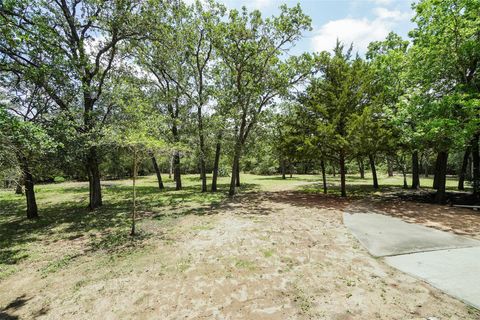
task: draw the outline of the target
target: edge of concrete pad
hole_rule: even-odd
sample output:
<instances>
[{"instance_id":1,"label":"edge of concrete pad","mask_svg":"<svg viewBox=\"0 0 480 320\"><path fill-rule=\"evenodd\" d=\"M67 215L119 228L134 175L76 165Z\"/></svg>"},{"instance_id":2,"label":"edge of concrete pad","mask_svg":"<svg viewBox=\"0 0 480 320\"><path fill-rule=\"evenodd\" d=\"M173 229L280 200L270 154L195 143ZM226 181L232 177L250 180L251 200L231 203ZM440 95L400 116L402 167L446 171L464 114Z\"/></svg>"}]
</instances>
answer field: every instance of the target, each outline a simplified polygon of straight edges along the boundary
<instances>
[{"instance_id":1,"label":"edge of concrete pad","mask_svg":"<svg viewBox=\"0 0 480 320\"><path fill-rule=\"evenodd\" d=\"M407 222L400 218L376 213L360 212L355 212L351 213L347 211L343 211L342 222L350 232L371 255L377 258L394 256L417 253L444 250L448 250L464 248L479 247L480 245L480 241L470 238L433 228L431 228L421 225ZM410 225L415 229L431 232L437 236L443 234L446 236L456 240L457 242L453 244L435 244L430 246L406 247L404 249L398 248L395 250L382 248L375 245L368 241L368 237L362 237L363 232L350 223L345 221L358 214L361 215L376 216L387 219L391 219L397 223L401 223L406 225Z\"/></svg>"},{"instance_id":2,"label":"edge of concrete pad","mask_svg":"<svg viewBox=\"0 0 480 320\"><path fill-rule=\"evenodd\" d=\"M427 280L419 276L414 274L397 268L389 264L391 267L404 273L433 287L443 293L457 300L458 300L467 305L478 310L480 310L480 305L477 305L472 302L468 301L457 295L453 293L444 290L444 289L440 288L434 284L433 284Z\"/></svg>"},{"instance_id":3,"label":"edge of concrete pad","mask_svg":"<svg viewBox=\"0 0 480 320\"><path fill-rule=\"evenodd\" d=\"M421 252L385 257L382 258L389 266L394 268L414 278L424 282L440 291L445 294L450 296L462 302L467 305L472 307L480 311L480 301L471 301L467 296L467 298L454 292L451 288L447 288L443 287L434 280L430 279L430 281L427 276L417 274L413 272L407 268L403 268L399 266L400 265L393 260L402 259L418 256L427 255L439 251L452 252L477 248L480 250L480 247L469 247L465 248L458 248L450 249Z\"/></svg>"},{"instance_id":4,"label":"edge of concrete pad","mask_svg":"<svg viewBox=\"0 0 480 320\"><path fill-rule=\"evenodd\" d=\"M349 231L367 250L371 255L377 258L382 258L390 266L421 281L426 283L444 293L476 309L480 310L480 302L476 298L476 292L474 289L472 293L467 291L466 294L458 293L458 286L451 285L451 281L456 282L455 273L451 271L457 268L455 264L456 259L451 259L454 263L444 269L442 262L435 261L444 252L447 260L449 254L463 250L476 252L476 250L480 250L480 241L443 231L412 223L409 223L399 218L373 213L363 213L367 215L377 215L387 217L391 219L415 226L418 229L430 230L438 235L443 234L448 235L455 240L453 244L444 246L434 243L443 237L435 239L431 246L412 246L399 250L390 250L372 242L368 241L370 236L375 240L375 231L370 233L362 228L355 228L355 224L345 223L345 218L359 213L355 213L343 212L343 222ZM427 260L433 259L427 255L433 255L434 263L432 269L433 273L429 276L428 262L426 269L421 268L423 258ZM467 270L463 270L463 274L473 274L468 268L477 266L477 260L472 261L469 257ZM380 242L386 236L380 231L378 235ZM442 277L444 270L446 275L446 285L441 285L444 283ZM415 272L415 268L415 263L419 264L419 272ZM460 288L465 284L460 280ZM419 238L417 233L416 241L422 241ZM435 265L442 266L435 269ZM394 241L391 245L397 245ZM473 278L475 284L477 278ZM473 284L475 288L480 286ZM467 283L472 280L466 279ZM354 219L353 223L357 223ZM366 237L362 237L365 233Z\"/></svg>"}]
</instances>

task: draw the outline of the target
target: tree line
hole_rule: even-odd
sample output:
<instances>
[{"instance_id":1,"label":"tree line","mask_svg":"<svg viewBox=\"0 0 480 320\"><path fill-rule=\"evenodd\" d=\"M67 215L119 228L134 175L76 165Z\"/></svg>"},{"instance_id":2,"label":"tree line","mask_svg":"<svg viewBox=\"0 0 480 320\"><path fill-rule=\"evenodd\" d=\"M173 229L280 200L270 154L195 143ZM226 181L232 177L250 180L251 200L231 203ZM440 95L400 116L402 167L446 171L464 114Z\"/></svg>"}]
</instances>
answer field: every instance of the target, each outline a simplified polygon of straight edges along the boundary
<instances>
[{"instance_id":1,"label":"tree line","mask_svg":"<svg viewBox=\"0 0 480 320\"><path fill-rule=\"evenodd\" d=\"M311 20L299 6L282 5L277 15L264 18L258 10L230 9L215 1L197 1L191 5L182 1L144 0L127 1L63 0L4 0L0 5L0 117L1 133L0 170L22 182L26 196L28 218L38 217L33 183L55 175L89 180L89 207L92 211L102 205L101 179L122 172L135 179L140 170L151 170L157 174L159 189L163 189L162 171L170 167L177 191L182 189L182 175L187 169L200 175L202 192L216 192L218 175L230 174L229 195L234 195L240 183L240 171L265 166L267 173L281 173L285 177L287 171L300 170L299 163L312 164L306 170L319 169L327 193L326 170L338 170L341 178L341 195L347 196L346 171L354 163L362 175L367 163L373 174L373 187L378 188L376 169L380 160L401 171L407 185L407 170L412 172L411 188L420 188L420 169L423 157L435 155L435 177L436 201L445 202L445 185L449 155L463 153L459 163L459 189L463 189L466 178L470 178L474 195L478 200L480 177L479 142L479 122L480 4L473 0L423 0L414 4L416 27L410 33L411 42L391 32L384 41L371 42L365 55L356 54L352 45L338 42L331 52L291 54L291 49L311 27ZM470 164L473 168L471 178L467 169ZM207 172L212 172L211 182L207 178Z\"/></svg>"}]
</instances>

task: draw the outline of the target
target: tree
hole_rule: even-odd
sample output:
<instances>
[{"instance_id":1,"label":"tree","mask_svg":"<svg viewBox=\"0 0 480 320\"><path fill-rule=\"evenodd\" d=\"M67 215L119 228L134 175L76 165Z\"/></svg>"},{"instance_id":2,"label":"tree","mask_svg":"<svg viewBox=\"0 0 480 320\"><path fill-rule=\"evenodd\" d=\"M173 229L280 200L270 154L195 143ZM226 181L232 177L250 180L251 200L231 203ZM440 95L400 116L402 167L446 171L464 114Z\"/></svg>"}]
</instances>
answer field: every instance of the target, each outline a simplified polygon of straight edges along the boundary
<instances>
[{"instance_id":1,"label":"tree","mask_svg":"<svg viewBox=\"0 0 480 320\"><path fill-rule=\"evenodd\" d=\"M70 120L70 124L82 135L89 136L87 140L96 140L96 133L108 117L113 106L101 98L110 76L115 70L119 45L125 40L139 35L142 29L139 21L140 1L116 1L110 2L90 0L74 1L65 0L49 2L38 0L11 0L0 3L0 70L15 74L32 85L40 87ZM94 143L85 148L85 164L89 180L89 208L92 210L102 205L98 151Z\"/></svg>"},{"instance_id":2,"label":"tree","mask_svg":"<svg viewBox=\"0 0 480 320\"><path fill-rule=\"evenodd\" d=\"M380 153L391 153L396 147L393 145L394 135L390 127L381 110L375 110L375 106L367 106L358 114L353 114L348 125L348 139L350 142L352 150L361 157L366 156L368 157L372 173L373 185L374 189L378 189L379 187L375 163L376 156Z\"/></svg>"},{"instance_id":3,"label":"tree","mask_svg":"<svg viewBox=\"0 0 480 320\"><path fill-rule=\"evenodd\" d=\"M165 188L163 182L161 174L161 171L158 165L157 160L153 152L149 154L150 155L154 169L156 174L159 187L160 190L162 190Z\"/></svg>"},{"instance_id":4,"label":"tree","mask_svg":"<svg viewBox=\"0 0 480 320\"><path fill-rule=\"evenodd\" d=\"M153 2L147 21L149 33L145 38L131 41L129 48L134 51L133 58L143 72L146 79L150 80L151 86L151 94L156 96L153 103L160 114L167 116L170 129L170 143L173 149L173 157L172 161L174 177L176 184L176 190L182 190L181 169L181 155L184 148L181 139L187 121L189 109L193 103L190 87L192 78L190 65L192 57L193 36L189 34L187 29L191 22L189 12L190 8L184 3L175 1L167 4L159 0Z\"/></svg>"},{"instance_id":5,"label":"tree","mask_svg":"<svg viewBox=\"0 0 480 320\"><path fill-rule=\"evenodd\" d=\"M300 57L292 57L282 62L279 57L293 44L300 38L302 31L310 29L310 18L303 14L300 6L289 8L283 5L279 16L263 20L258 10L248 13L244 7L241 12L231 9L228 21L219 23L215 45L224 66L224 72L226 80L231 86L230 92L226 95L232 99L229 103L231 120L235 129L235 139L233 151L233 160L229 194L234 196L238 178L240 157L248 137L263 110L279 95L286 94L289 88L303 79L310 73L309 62L311 58L307 55Z\"/></svg>"},{"instance_id":6,"label":"tree","mask_svg":"<svg viewBox=\"0 0 480 320\"><path fill-rule=\"evenodd\" d=\"M318 67L320 73L320 77L315 79L306 90L306 106L314 112L319 119L318 131L325 137L330 137L325 141L330 145L334 155L339 164L341 179L341 196L346 197L346 177L345 163L351 147L348 138L348 132L349 122L354 114L360 114L367 103L369 103L368 96L368 85L369 81L367 64L359 57L352 59L352 47L348 50L344 52L344 46L338 41L332 56L326 52L322 53Z\"/></svg>"},{"instance_id":7,"label":"tree","mask_svg":"<svg viewBox=\"0 0 480 320\"><path fill-rule=\"evenodd\" d=\"M210 100L212 93L212 68L211 64L215 61L215 55L213 43L216 35L212 33L217 31L216 27L223 16L225 11L224 7L211 1L203 5L200 1L196 1L191 12L192 17L190 19L185 32L190 37L188 41L188 54L192 57L189 61L189 64L193 79L194 89L192 93L188 94L189 98L192 99L197 111L198 145L199 149L200 174L202 182L202 192L207 192L206 161L206 151L204 127L204 119L203 110Z\"/></svg>"},{"instance_id":8,"label":"tree","mask_svg":"<svg viewBox=\"0 0 480 320\"><path fill-rule=\"evenodd\" d=\"M410 59L408 50L409 42L403 39L398 35L391 31L384 41L375 41L369 44L369 49L367 53L367 58L371 63L372 70L374 73L376 96L376 105L379 110L378 114L384 114L384 120L388 122L387 126L393 126L395 133L395 143L385 144L390 147L390 150L385 149L390 172L392 163L389 159L391 155L395 155L397 162L401 168L405 169L405 152L411 152L412 166L412 188L416 189L420 187L418 154L420 145L418 137L415 133L416 125L411 113L406 114L401 112L399 104L402 97L407 94L410 87L415 85L410 81L409 68L414 66L410 64ZM401 148L403 152L396 152Z\"/></svg>"},{"instance_id":9,"label":"tree","mask_svg":"<svg viewBox=\"0 0 480 320\"><path fill-rule=\"evenodd\" d=\"M6 158L11 166L18 166L22 175L21 179L24 183L26 202L27 206L26 213L28 219L38 218L38 211L34 187L35 185L35 179L34 168L36 163L42 159L47 153L55 151L56 144L42 125L42 118L45 106L48 102L36 87L32 90L28 87L21 86L18 83L16 88L11 88L11 90L17 89L23 99L13 97L4 104L0 104L0 126L2 129L0 132L0 143L2 146L2 156Z\"/></svg>"},{"instance_id":10,"label":"tree","mask_svg":"<svg viewBox=\"0 0 480 320\"><path fill-rule=\"evenodd\" d=\"M136 182L140 163L144 159L150 157L154 152L165 148L165 144L163 140L160 136L161 128L163 121L159 115L155 116L154 110L151 103L142 89L142 84L134 79L128 77L118 82L115 89L116 95L116 104L119 108L121 113L115 119L105 130L105 136L108 137L107 143L123 148L127 149L130 153L132 161L132 202L131 225L131 234L133 237L136 233L137 195Z\"/></svg>"},{"instance_id":11,"label":"tree","mask_svg":"<svg viewBox=\"0 0 480 320\"><path fill-rule=\"evenodd\" d=\"M414 6L416 14L414 21L418 26L409 34L414 38L413 57L417 73L416 81L428 97L427 112L432 117L430 130L442 131L443 135L435 135L447 139L447 143L443 144L443 148L438 150L436 177L437 183L437 202L443 202L444 198L446 162L450 148L456 145L469 145L478 150L478 136L479 130L478 104L480 84L479 76L480 58L480 35L478 31L480 4L477 0L448 0L444 1L422 0ZM473 183L475 196L479 197L480 175L480 160L478 154L472 150L474 171ZM445 128L453 129L447 133ZM440 111L435 113L430 111ZM460 131L463 135L459 136Z\"/></svg>"}]
</instances>

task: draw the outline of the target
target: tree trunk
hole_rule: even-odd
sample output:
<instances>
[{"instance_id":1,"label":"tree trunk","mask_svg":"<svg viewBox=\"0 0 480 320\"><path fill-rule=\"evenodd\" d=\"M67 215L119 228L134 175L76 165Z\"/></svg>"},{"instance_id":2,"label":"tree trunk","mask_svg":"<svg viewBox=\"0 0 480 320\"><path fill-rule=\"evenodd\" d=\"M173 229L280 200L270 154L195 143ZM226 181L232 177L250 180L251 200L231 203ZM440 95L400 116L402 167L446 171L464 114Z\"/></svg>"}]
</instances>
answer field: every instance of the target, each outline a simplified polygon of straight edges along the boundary
<instances>
[{"instance_id":1,"label":"tree trunk","mask_svg":"<svg viewBox=\"0 0 480 320\"><path fill-rule=\"evenodd\" d=\"M466 175L467 168L471 151L471 146L467 146L466 150L465 151L461 168L459 173L458 190L464 190L464 183Z\"/></svg>"},{"instance_id":2,"label":"tree trunk","mask_svg":"<svg viewBox=\"0 0 480 320\"><path fill-rule=\"evenodd\" d=\"M155 172L156 172L157 179L158 181L159 189L162 190L164 189L164 185L162 179L161 172L160 170L157 162L155 156L152 155L151 157Z\"/></svg>"},{"instance_id":3,"label":"tree trunk","mask_svg":"<svg viewBox=\"0 0 480 320\"><path fill-rule=\"evenodd\" d=\"M340 177L341 179L341 195L342 197L346 197L346 179L345 174L346 176L345 165L345 157L344 150L341 150L339 156Z\"/></svg>"},{"instance_id":4,"label":"tree trunk","mask_svg":"<svg viewBox=\"0 0 480 320\"><path fill-rule=\"evenodd\" d=\"M335 166L336 165L332 164L332 171L333 177L336 177L336 173Z\"/></svg>"},{"instance_id":5,"label":"tree trunk","mask_svg":"<svg viewBox=\"0 0 480 320\"><path fill-rule=\"evenodd\" d=\"M284 158L282 157L281 163L282 179L285 180L286 178L286 162Z\"/></svg>"},{"instance_id":6,"label":"tree trunk","mask_svg":"<svg viewBox=\"0 0 480 320\"><path fill-rule=\"evenodd\" d=\"M466 177L467 180L471 180L473 177L473 172L472 161L472 157L471 154L468 161Z\"/></svg>"},{"instance_id":7,"label":"tree trunk","mask_svg":"<svg viewBox=\"0 0 480 320\"><path fill-rule=\"evenodd\" d=\"M217 190L217 184L219 165L221 149L221 134L218 135L217 140L216 146L214 164L213 169L211 192L216 192Z\"/></svg>"},{"instance_id":8,"label":"tree trunk","mask_svg":"<svg viewBox=\"0 0 480 320\"><path fill-rule=\"evenodd\" d=\"M169 175L169 179L172 179L173 169L174 156L172 153L172 157L171 155L170 159Z\"/></svg>"},{"instance_id":9,"label":"tree trunk","mask_svg":"<svg viewBox=\"0 0 480 320\"><path fill-rule=\"evenodd\" d=\"M97 151L96 147L90 147L87 157L87 169L89 180L89 209L94 210L102 206L102 199L100 179L100 175L99 168Z\"/></svg>"},{"instance_id":10,"label":"tree trunk","mask_svg":"<svg viewBox=\"0 0 480 320\"><path fill-rule=\"evenodd\" d=\"M131 219L132 217L131 231L130 235L133 236L135 235L135 231L136 209L136 189L137 167L137 155L136 151L134 151L133 164L132 187L133 185L133 199L132 210L132 214Z\"/></svg>"},{"instance_id":11,"label":"tree trunk","mask_svg":"<svg viewBox=\"0 0 480 320\"><path fill-rule=\"evenodd\" d=\"M360 178L363 179L365 178L365 172L363 158L358 158L358 163L360 175Z\"/></svg>"},{"instance_id":12,"label":"tree trunk","mask_svg":"<svg viewBox=\"0 0 480 320\"><path fill-rule=\"evenodd\" d=\"M176 190L181 190L182 188L181 176L180 157L180 152L178 151L176 151L174 157L174 177L176 184Z\"/></svg>"},{"instance_id":13,"label":"tree trunk","mask_svg":"<svg viewBox=\"0 0 480 320\"><path fill-rule=\"evenodd\" d=\"M289 170L290 178L294 177L293 176L293 166L291 162L289 162Z\"/></svg>"},{"instance_id":14,"label":"tree trunk","mask_svg":"<svg viewBox=\"0 0 480 320\"><path fill-rule=\"evenodd\" d=\"M15 194L19 195L23 195L22 181L17 181L19 182L16 182Z\"/></svg>"},{"instance_id":15,"label":"tree trunk","mask_svg":"<svg viewBox=\"0 0 480 320\"><path fill-rule=\"evenodd\" d=\"M207 192L207 179L206 175L205 153L205 150L204 138L203 129L202 106L201 105L197 107L198 123L199 136L200 156L200 174L202 182L202 186L201 191L203 192Z\"/></svg>"},{"instance_id":16,"label":"tree trunk","mask_svg":"<svg viewBox=\"0 0 480 320\"><path fill-rule=\"evenodd\" d=\"M472 143L472 152L473 174L473 192L474 198L478 200L480 197L480 160L479 147L480 133L476 133L474 136Z\"/></svg>"},{"instance_id":17,"label":"tree trunk","mask_svg":"<svg viewBox=\"0 0 480 320\"><path fill-rule=\"evenodd\" d=\"M435 176L437 191L435 198L435 201L440 204L445 203L446 179L446 173L448 156L448 152L442 151L438 153L437 160Z\"/></svg>"},{"instance_id":18,"label":"tree trunk","mask_svg":"<svg viewBox=\"0 0 480 320\"><path fill-rule=\"evenodd\" d=\"M372 173L373 183L374 190L379 188L377 175L376 170L375 161L373 155L369 155L369 160Z\"/></svg>"},{"instance_id":19,"label":"tree trunk","mask_svg":"<svg viewBox=\"0 0 480 320\"><path fill-rule=\"evenodd\" d=\"M438 180L440 175L441 167L441 161L443 161L442 158L443 160L441 153L438 153L437 156L435 163L434 173L433 186L432 184L433 189L437 190L438 188L439 181Z\"/></svg>"},{"instance_id":20,"label":"tree trunk","mask_svg":"<svg viewBox=\"0 0 480 320\"><path fill-rule=\"evenodd\" d=\"M237 142L234 149L234 154L233 161L231 178L229 190L229 196L233 196L235 193L236 182L238 169L237 167L239 162L241 147L240 142Z\"/></svg>"},{"instance_id":21,"label":"tree trunk","mask_svg":"<svg viewBox=\"0 0 480 320\"><path fill-rule=\"evenodd\" d=\"M412 184L411 188L414 189L419 189L420 187L420 179L419 160L418 152L416 149L412 154Z\"/></svg>"},{"instance_id":22,"label":"tree trunk","mask_svg":"<svg viewBox=\"0 0 480 320\"><path fill-rule=\"evenodd\" d=\"M325 164L323 160L322 159L320 164L321 166L322 176L323 186L323 190L324 194L327 194L327 184L326 175Z\"/></svg>"},{"instance_id":23,"label":"tree trunk","mask_svg":"<svg viewBox=\"0 0 480 320\"><path fill-rule=\"evenodd\" d=\"M235 182L236 187L240 187L240 171L239 158L235 161L237 161L236 168L236 176L235 180L236 184Z\"/></svg>"},{"instance_id":24,"label":"tree trunk","mask_svg":"<svg viewBox=\"0 0 480 320\"><path fill-rule=\"evenodd\" d=\"M387 159L387 167L388 177L393 177L394 173L393 172L393 167L391 159L388 156Z\"/></svg>"},{"instance_id":25,"label":"tree trunk","mask_svg":"<svg viewBox=\"0 0 480 320\"><path fill-rule=\"evenodd\" d=\"M403 187L404 189L408 189L407 177L406 172L406 165L402 165L402 169L403 181Z\"/></svg>"},{"instance_id":26,"label":"tree trunk","mask_svg":"<svg viewBox=\"0 0 480 320\"><path fill-rule=\"evenodd\" d=\"M421 155L419 158L419 177L421 173L424 172L423 165L423 164L421 160Z\"/></svg>"},{"instance_id":27,"label":"tree trunk","mask_svg":"<svg viewBox=\"0 0 480 320\"><path fill-rule=\"evenodd\" d=\"M26 157L21 157L21 165L23 173L23 179L25 190L26 199L27 205L27 211L26 211L28 219L33 219L38 218L38 208L36 202L34 187L34 183L33 176L30 170L28 161Z\"/></svg>"}]
</instances>

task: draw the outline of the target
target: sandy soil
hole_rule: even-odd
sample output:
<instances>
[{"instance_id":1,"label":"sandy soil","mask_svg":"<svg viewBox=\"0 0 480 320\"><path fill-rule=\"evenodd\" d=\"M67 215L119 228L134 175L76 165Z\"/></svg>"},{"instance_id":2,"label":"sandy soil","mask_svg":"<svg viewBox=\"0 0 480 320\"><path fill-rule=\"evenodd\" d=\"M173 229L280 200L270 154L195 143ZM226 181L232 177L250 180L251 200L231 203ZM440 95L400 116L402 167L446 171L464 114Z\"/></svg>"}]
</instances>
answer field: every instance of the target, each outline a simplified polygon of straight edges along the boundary
<instances>
[{"instance_id":1,"label":"sandy soil","mask_svg":"<svg viewBox=\"0 0 480 320\"><path fill-rule=\"evenodd\" d=\"M315 195L307 195L290 191L247 195L225 204L205 215L190 215L173 219L143 218L138 227L149 235L141 245L120 253L84 252L55 273L43 275L32 266L4 280L0 285L0 318L13 319L192 319L480 319L478 312L422 282L395 270L366 252L342 224L342 209L352 204L347 201ZM55 250L55 243L45 250Z\"/></svg>"}]
</instances>

